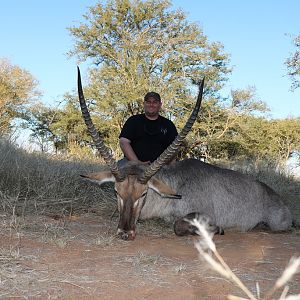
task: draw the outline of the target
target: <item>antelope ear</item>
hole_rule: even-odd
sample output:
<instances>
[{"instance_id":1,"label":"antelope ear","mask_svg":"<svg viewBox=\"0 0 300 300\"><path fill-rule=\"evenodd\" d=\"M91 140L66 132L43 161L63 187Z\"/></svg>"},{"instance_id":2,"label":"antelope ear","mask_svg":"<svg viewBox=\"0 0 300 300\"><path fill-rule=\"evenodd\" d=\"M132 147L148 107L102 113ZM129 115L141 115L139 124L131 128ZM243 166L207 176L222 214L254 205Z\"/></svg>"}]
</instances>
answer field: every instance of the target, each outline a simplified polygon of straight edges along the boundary
<instances>
[{"instance_id":1,"label":"antelope ear","mask_svg":"<svg viewBox=\"0 0 300 300\"><path fill-rule=\"evenodd\" d=\"M115 182L115 178L110 171L103 171L101 172L91 173L84 175L79 175L82 177L92 182L94 182L100 185L106 182Z\"/></svg>"},{"instance_id":2,"label":"antelope ear","mask_svg":"<svg viewBox=\"0 0 300 300\"><path fill-rule=\"evenodd\" d=\"M157 179L153 177L148 181L148 186L155 191L161 195L161 197L165 198L169 198L180 199L183 197L181 195L175 194L177 193L166 184L160 180Z\"/></svg>"}]
</instances>

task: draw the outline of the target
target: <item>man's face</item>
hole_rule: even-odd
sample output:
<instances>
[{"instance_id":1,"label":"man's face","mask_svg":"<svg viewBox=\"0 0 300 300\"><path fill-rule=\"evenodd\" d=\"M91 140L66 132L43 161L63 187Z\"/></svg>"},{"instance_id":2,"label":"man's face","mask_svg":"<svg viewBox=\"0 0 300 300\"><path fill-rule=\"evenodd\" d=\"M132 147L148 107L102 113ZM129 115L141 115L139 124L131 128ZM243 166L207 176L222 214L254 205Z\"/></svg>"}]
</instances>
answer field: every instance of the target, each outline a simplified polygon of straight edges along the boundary
<instances>
[{"instance_id":1,"label":"man's face","mask_svg":"<svg viewBox=\"0 0 300 300\"><path fill-rule=\"evenodd\" d=\"M153 97L149 97L145 102L144 100L144 107L145 115L151 118L156 117L159 115L159 112L161 108L162 103L160 101Z\"/></svg>"}]
</instances>

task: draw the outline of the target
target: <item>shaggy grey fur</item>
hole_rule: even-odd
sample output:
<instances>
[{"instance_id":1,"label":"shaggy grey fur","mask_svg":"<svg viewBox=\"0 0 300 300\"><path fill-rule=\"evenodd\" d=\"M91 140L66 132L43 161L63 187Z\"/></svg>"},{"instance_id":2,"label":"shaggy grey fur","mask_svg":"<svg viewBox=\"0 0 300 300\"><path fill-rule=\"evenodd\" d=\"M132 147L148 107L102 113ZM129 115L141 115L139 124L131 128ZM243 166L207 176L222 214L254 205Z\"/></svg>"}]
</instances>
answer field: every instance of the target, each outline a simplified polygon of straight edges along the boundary
<instances>
[{"instance_id":1,"label":"shaggy grey fur","mask_svg":"<svg viewBox=\"0 0 300 300\"><path fill-rule=\"evenodd\" d=\"M250 230L258 224L262 222L267 224L271 230L278 231L288 229L292 224L292 219L291 214L288 208L282 201L279 195L268 186L248 176L235 171L221 168L211 165L195 159L187 159L163 167L155 176L167 184L179 194L182 195L182 199L173 199L163 198L153 190L149 189L145 203L140 215L141 220L156 217L178 219L194 212L198 212L206 216L210 219L211 223L222 228L229 228L234 227L244 231Z\"/></svg>"}]
</instances>

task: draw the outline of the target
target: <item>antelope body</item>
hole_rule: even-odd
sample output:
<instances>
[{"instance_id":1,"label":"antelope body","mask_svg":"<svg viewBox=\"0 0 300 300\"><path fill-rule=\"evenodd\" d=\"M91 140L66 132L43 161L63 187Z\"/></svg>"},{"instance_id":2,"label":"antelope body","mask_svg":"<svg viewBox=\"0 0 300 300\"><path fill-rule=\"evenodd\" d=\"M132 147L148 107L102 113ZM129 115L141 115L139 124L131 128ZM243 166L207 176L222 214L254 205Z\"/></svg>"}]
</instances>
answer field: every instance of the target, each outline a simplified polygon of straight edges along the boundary
<instances>
[{"instance_id":1,"label":"antelope body","mask_svg":"<svg viewBox=\"0 0 300 300\"><path fill-rule=\"evenodd\" d=\"M119 218L118 231L122 238L133 240L135 236L135 226L138 218L145 219L156 217L176 220L175 225L175 234L194 233L193 228L188 227L188 221L185 217L195 214L204 218L220 232L219 227L224 228L236 227L244 231L251 229L261 222L265 223L273 230L287 230L292 224L292 218L289 209L284 205L279 196L268 186L250 177L234 171L217 167L195 159L188 159L172 163L166 164L177 151L196 119L201 104L204 81L201 83L196 105L187 123L171 145L150 165L134 162L129 162L120 168L110 153L110 149L105 146L93 124L84 100L79 69L78 70L78 87L79 99L84 120L98 150L110 168L110 171L87 174L82 177L100 184L110 181L115 183L115 189L118 201Z\"/></svg>"},{"instance_id":2,"label":"antelope body","mask_svg":"<svg viewBox=\"0 0 300 300\"><path fill-rule=\"evenodd\" d=\"M155 177L164 182L182 196L181 199L167 199L163 198L153 190L149 189L144 206L139 217L145 219L155 217L167 218L170 217L174 220L185 216L193 212L199 213L209 218L210 223L222 228L230 228L235 227L244 231L252 229L258 224L262 222L267 224L274 231L287 229L293 223L289 209L284 205L279 196L271 188L249 176L230 170L217 167L195 159L187 159L162 167Z\"/></svg>"}]
</instances>

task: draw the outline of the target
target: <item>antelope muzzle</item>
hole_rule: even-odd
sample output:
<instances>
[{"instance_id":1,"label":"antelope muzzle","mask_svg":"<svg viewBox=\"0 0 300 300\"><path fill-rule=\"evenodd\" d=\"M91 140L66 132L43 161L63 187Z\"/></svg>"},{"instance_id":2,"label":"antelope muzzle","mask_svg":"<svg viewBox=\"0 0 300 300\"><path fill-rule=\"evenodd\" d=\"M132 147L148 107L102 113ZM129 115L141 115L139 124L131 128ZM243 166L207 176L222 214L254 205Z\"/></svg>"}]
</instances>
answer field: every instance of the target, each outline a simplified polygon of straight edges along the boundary
<instances>
[{"instance_id":1,"label":"antelope muzzle","mask_svg":"<svg viewBox=\"0 0 300 300\"><path fill-rule=\"evenodd\" d=\"M135 232L135 230L130 230L126 231L118 228L117 234L119 235L121 239L127 241L127 240L130 241L134 240L136 235Z\"/></svg>"}]
</instances>

